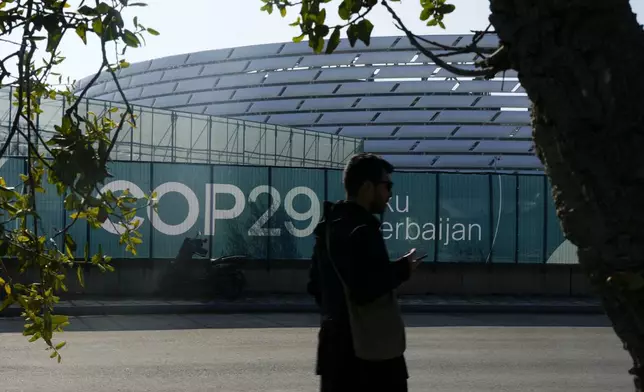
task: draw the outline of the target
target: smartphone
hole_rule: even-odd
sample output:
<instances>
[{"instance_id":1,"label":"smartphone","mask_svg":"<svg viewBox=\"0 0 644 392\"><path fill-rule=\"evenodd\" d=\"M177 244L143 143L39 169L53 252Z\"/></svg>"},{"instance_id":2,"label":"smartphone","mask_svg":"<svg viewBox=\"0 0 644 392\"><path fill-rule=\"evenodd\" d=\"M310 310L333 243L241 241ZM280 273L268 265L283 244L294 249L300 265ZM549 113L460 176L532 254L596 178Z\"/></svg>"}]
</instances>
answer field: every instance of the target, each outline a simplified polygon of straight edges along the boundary
<instances>
[{"instance_id":1,"label":"smartphone","mask_svg":"<svg viewBox=\"0 0 644 392\"><path fill-rule=\"evenodd\" d=\"M415 258L417 259L415 259L416 261L420 261L426 258L429 255L426 253L421 256Z\"/></svg>"}]
</instances>

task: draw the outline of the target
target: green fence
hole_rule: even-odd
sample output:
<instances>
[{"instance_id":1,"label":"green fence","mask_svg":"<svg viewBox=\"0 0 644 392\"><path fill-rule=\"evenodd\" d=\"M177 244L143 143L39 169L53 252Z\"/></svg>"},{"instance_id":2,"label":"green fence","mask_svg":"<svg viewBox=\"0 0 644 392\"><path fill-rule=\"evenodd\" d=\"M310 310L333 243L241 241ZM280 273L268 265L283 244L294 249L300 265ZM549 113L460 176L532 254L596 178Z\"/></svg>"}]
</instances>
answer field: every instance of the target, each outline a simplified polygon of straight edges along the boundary
<instances>
[{"instance_id":1,"label":"green fence","mask_svg":"<svg viewBox=\"0 0 644 392\"><path fill-rule=\"evenodd\" d=\"M175 256L183 239L200 231L211 238L209 244L212 257L228 254L247 254L257 259L309 259L314 241L312 232L320 217L322 200L338 200L344 197L341 170L169 163L111 162L110 170L114 177L105 187L115 192L128 188L135 196L155 190L159 200L159 214L149 210L139 214L144 242L136 256L142 258L171 258ZM398 257L413 247L429 254L426 262L527 263L577 263L575 248L564 240L555 212L546 177L530 175L463 174L404 172L394 174L394 195L384 216L382 230L392 257ZM105 252L116 258L129 257L118 243L118 233L107 222L102 229L89 230L85 224L77 224L70 231L80 245L88 241L92 250L97 251L100 244ZM47 194L39 195L38 208L47 226L40 229L52 234L69 222L62 208L62 200L48 183ZM6 158L1 160L0 175L11 185L19 184L19 173L25 172L25 161L21 158Z\"/></svg>"}]
</instances>

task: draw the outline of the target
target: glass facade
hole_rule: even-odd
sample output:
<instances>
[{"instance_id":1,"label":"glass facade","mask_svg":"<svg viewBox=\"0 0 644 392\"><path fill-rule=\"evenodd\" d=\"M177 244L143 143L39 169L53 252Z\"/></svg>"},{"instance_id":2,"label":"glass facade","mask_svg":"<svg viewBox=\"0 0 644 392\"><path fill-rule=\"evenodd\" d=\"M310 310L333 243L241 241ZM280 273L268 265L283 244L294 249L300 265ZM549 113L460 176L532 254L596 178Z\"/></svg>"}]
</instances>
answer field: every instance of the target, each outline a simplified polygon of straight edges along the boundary
<instances>
[{"instance_id":1,"label":"glass facade","mask_svg":"<svg viewBox=\"0 0 644 392\"><path fill-rule=\"evenodd\" d=\"M361 139L267 124L131 105L136 116L136 128L126 125L118 136L111 158L116 161L247 165L339 168L344 166L352 154L362 151L363 143ZM37 125L43 133L45 140L54 132L54 126L61 123L65 106L64 99L46 99L41 104L43 111L37 118ZM82 114L108 115L117 122L125 111L125 104L89 99L85 99L78 108ZM11 105L12 89L0 89L0 141L5 142L16 109ZM26 156L27 143L18 136L13 139L8 156ZM114 113L109 112L113 108L119 109Z\"/></svg>"}]
</instances>

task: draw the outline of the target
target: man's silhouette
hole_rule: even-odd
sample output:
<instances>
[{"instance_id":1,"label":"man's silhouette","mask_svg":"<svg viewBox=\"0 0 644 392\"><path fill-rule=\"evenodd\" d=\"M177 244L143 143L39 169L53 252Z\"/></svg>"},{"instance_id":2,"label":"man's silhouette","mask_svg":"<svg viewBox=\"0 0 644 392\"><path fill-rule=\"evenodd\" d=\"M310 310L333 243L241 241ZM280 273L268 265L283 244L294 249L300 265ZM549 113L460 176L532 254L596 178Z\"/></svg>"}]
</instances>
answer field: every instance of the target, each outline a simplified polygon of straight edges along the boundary
<instances>
[{"instance_id":1,"label":"man's silhouette","mask_svg":"<svg viewBox=\"0 0 644 392\"><path fill-rule=\"evenodd\" d=\"M353 156L344 171L344 185L347 199L336 203L325 201L323 217L314 232L316 237L308 290L321 308L322 318L318 344L316 373L321 376L321 392L358 391L363 392L385 391L390 392L407 391L408 371L402 349L399 355L379 360L366 360L356 354L343 283L348 287L349 297L354 305L367 305L389 294L394 294L394 290L409 278L418 261L414 257L414 250L391 264L380 228L381 223L375 216L384 212L391 197L393 184L391 177L393 166L378 156L366 153ZM404 345L404 326L396 303L395 311L390 312L393 325L401 325L395 336L382 336L375 340L385 344L391 338ZM327 227L329 227L329 235L327 244Z\"/></svg>"}]
</instances>

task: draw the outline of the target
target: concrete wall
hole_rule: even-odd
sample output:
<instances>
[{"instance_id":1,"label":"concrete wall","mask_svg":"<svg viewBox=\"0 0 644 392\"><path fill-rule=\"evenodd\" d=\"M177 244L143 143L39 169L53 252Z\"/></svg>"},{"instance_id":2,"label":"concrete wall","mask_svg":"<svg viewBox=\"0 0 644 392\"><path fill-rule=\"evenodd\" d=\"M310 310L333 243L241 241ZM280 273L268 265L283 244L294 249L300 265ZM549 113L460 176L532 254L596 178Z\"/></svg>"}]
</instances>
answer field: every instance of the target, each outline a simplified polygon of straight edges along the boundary
<instances>
[{"instance_id":1,"label":"concrete wall","mask_svg":"<svg viewBox=\"0 0 644 392\"><path fill-rule=\"evenodd\" d=\"M587 280L578 265L491 264L487 265L463 263L442 263L421 265L410 281L402 286L399 294L468 295L532 295L555 296L586 296L593 295ZM76 283L75 272L68 279L69 292L61 297L78 296L107 297L155 297L164 296L159 291L159 284L169 265L170 260L113 260L116 271L112 273L101 273L97 267L85 266L85 289ZM306 292L309 262L298 260L296 261L248 262L243 268L248 282L246 292L250 294L301 294ZM205 265L203 261L195 260L191 272L193 277L203 276L202 269ZM197 285L194 280L183 283L187 297L194 296ZM15 270L15 266L8 262L9 270ZM181 281L177 280L172 283L180 286Z\"/></svg>"}]
</instances>

